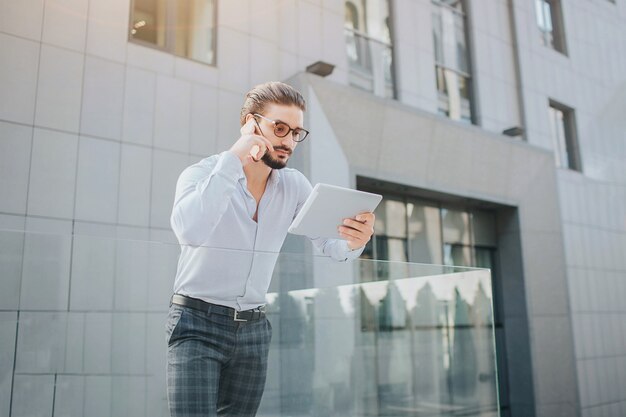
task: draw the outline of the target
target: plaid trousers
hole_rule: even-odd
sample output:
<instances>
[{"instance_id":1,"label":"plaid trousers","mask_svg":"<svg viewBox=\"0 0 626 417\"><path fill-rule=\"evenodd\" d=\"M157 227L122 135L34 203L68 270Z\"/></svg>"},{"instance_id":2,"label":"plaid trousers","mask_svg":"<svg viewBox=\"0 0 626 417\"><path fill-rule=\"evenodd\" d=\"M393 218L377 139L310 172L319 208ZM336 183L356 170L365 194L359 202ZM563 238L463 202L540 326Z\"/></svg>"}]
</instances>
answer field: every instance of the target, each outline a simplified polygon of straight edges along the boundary
<instances>
[{"instance_id":1,"label":"plaid trousers","mask_svg":"<svg viewBox=\"0 0 626 417\"><path fill-rule=\"evenodd\" d=\"M224 416L251 417L255 416L261 400L266 378L268 355L272 332L271 324L266 318L245 322L237 322L231 317L214 313L207 313L184 306L171 304L166 325L167 355L167 389L169 409L172 417L203 417Z\"/></svg>"}]
</instances>

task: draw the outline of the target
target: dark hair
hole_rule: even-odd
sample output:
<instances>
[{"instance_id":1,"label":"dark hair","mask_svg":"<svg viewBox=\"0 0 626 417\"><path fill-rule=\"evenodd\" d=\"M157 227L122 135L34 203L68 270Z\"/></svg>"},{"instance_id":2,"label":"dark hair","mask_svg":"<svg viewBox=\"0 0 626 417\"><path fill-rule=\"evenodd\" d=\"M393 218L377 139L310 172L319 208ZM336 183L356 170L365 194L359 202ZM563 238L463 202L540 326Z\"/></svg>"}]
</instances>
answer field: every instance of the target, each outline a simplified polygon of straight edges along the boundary
<instances>
[{"instance_id":1,"label":"dark hair","mask_svg":"<svg viewBox=\"0 0 626 417\"><path fill-rule=\"evenodd\" d=\"M271 103L285 105L291 105L299 107L303 112L306 111L306 104L302 95L294 88L284 83L273 81L257 85L246 94L243 106L240 115L240 120L242 127L245 123L245 119L247 115L256 113L263 114L266 104Z\"/></svg>"}]
</instances>

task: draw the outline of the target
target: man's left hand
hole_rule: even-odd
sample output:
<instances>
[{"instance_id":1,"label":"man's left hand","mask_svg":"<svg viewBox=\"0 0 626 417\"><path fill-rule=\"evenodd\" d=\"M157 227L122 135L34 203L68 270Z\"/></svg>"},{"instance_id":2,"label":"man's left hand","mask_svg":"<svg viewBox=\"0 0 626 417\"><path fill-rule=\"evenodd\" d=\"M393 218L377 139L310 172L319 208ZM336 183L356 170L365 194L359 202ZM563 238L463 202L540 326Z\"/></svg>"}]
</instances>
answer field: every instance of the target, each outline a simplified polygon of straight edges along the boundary
<instances>
[{"instance_id":1,"label":"man's left hand","mask_svg":"<svg viewBox=\"0 0 626 417\"><path fill-rule=\"evenodd\" d=\"M352 250L354 250L365 246L370 239L374 232L373 225L374 225L375 215L371 213L363 213L356 216L356 219L344 219L343 225L338 227L339 234L348 241L348 247Z\"/></svg>"}]
</instances>

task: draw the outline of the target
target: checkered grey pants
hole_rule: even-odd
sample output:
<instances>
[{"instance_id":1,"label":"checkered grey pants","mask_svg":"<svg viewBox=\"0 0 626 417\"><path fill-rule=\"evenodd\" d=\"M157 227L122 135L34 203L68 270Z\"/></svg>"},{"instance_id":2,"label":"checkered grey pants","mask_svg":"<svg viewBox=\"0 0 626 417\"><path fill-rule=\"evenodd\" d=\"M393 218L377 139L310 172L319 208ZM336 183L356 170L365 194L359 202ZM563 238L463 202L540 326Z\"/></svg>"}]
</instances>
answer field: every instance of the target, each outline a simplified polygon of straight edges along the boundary
<instances>
[{"instance_id":1,"label":"checkered grey pants","mask_svg":"<svg viewBox=\"0 0 626 417\"><path fill-rule=\"evenodd\" d=\"M166 337L168 345L167 358L167 387L170 412L172 417L255 416L261 400L265 383L269 348L272 332L271 325L266 318L245 322L236 322L230 317L213 313L207 313L184 306L171 304L166 327Z\"/></svg>"}]
</instances>

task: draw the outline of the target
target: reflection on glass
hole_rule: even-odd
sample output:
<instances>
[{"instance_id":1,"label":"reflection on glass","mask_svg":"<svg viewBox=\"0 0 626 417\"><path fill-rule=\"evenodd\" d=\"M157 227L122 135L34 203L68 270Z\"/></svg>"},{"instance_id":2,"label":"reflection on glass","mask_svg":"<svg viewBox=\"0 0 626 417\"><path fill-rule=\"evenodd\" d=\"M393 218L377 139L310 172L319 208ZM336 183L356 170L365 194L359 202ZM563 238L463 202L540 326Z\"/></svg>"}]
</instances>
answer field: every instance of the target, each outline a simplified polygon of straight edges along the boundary
<instances>
[{"instance_id":1,"label":"reflection on glass","mask_svg":"<svg viewBox=\"0 0 626 417\"><path fill-rule=\"evenodd\" d=\"M537 23L539 28L541 32L541 39L544 45L553 47L553 32L552 19L551 6L549 2L545 0L536 0L536 13Z\"/></svg>"},{"instance_id":2,"label":"reflection on glass","mask_svg":"<svg viewBox=\"0 0 626 417\"><path fill-rule=\"evenodd\" d=\"M166 0L134 0L133 6L132 17L131 37L154 45L160 47L165 47L166 41Z\"/></svg>"},{"instance_id":3,"label":"reflection on glass","mask_svg":"<svg viewBox=\"0 0 626 417\"><path fill-rule=\"evenodd\" d=\"M439 208L414 202L407 204L408 220L409 262L432 263L438 264L442 263L441 249L442 247Z\"/></svg>"},{"instance_id":4,"label":"reflection on glass","mask_svg":"<svg viewBox=\"0 0 626 417\"><path fill-rule=\"evenodd\" d=\"M472 251L470 246L456 244L444 243L444 264L452 266L472 266L473 262L471 257Z\"/></svg>"},{"instance_id":5,"label":"reflection on glass","mask_svg":"<svg viewBox=\"0 0 626 417\"><path fill-rule=\"evenodd\" d=\"M443 230L443 239L445 243L449 243L470 244L469 214L466 212L457 210L442 208L441 211Z\"/></svg>"},{"instance_id":6,"label":"reflection on glass","mask_svg":"<svg viewBox=\"0 0 626 417\"><path fill-rule=\"evenodd\" d=\"M370 0L366 1L345 1L345 18L344 22L346 46L346 52L350 68L350 81L351 85L371 92L379 96L392 98L394 94L394 80L392 68L393 62L392 45L389 18L389 9L388 0Z\"/></svg>"},{"instance_id":7,"label":"reflection on glass","mask_svg":"<svg viewBox=\"0 0 626 417\"><path fill-rule=\"evenodd\" d=\"M473 236L473 241L475 245L490 246L494 247L497 246L496 229L495 214L491 211L475 210L471 212L471 216Z\"/></svg>"},{"instance_id":8,"label":"reflection on glass","mask_svg":"<svg viewBox=\"0 0 626 417\"><path fill-rule=\"evenodd\" d=\"M352 416L427 415L448 415L454 409L457 414L482 416L497 415L497 400L495 390L495 358L492 351L493 341L490 280L488 274L475 272L380 281L375 277L363 278L372 282L334 287L297 290L268 294L268 309L275 332L274 369L284 370L268 377L268 386L277 388L266 392L261 409L268 415L278 407L283 414ZM410 268L405 269L409 276L419 271ZM360 268L375 272L377 268ZM324 274L323 268L317 272Z\"/></svg>"},{"instance_id":9,"label":"reflection on glass","mask_svg":"<svg viewBox=\"0 0 626 417\"><path fill-rule=\"evenodd\" d=\"M215 0L134 0L132 10L130 34L131 39L145 42L180 56L209 64L213 64L215 60Z\"/></svg>"},{"instance_id":10,"label":"reflection on glass","mask_svg":"<svg viewBox=\"0 0 626 417\"><path fill-rule=\"evenodd\" d=\"M214 0L178 0L176 17L177 16L175 52L177 55L211 64L214 60L215 39L214 38Z\"/></svg>"},{"instance_id":11,"label":"reflection on glass","mask_svg":"<svg viewBox=\"0 0 626 417\"><path fill-rule=\"evenodd\" d=\"M340 416L497 415L490 276L487 270L360 260L350 263L340 263L308 253L294 254L204 248L197 256L223 257L262 268L275 265L273 280L285 284L284 274L312 274L312 282L331 282L352 278L371 282L270 291L267 295L267 311L273 332L266 387L259 415L270 416L295 415ZM39 311L5 310L6 335L18 335L18 340L6 344L10 358L16 357L16 366L0 368L0 380L21 379L25 374L38 387L56 379L55 390L50 390L50 402L58 410L88 410L79 416L98 414L90 410L104 410L113 415L168 415L164 366L166 360L165 323L180 248L179 244L78 235L43 235L28 233L28 241L67 241L68 259L81 259L72 270L57 270L63 281L68 282L72 273L71 303ZM378 273L380 264L391 264L398 274L393 281L383 280ZM0 232L0 242L25 242L24 232ZM8 254L22 257L21 253L4 251L0 259L0 270L5 271L16 263ZM26 398L21 386L16 385L17 395ZM20 413L13 401L13 415ZM3 280L0 291L8 289ZM355 270L368 276L355 276Z\"/></svg>"},{"instance_id":12,"label":"reflection on glass","mask_svg":"<svg viewBox=\"0 0 626 417\"><path fill-rule=\"evenodd\" d=\"M540 37L542 44L560 52L565 52L565 44L563 36L562 18L560 0L535 0L535 8L537 24L540 32Z\"/></svg>"},{"instance_id":13,"label":"reflection on glass","mask_svg":"<svg viewBox=\"0 0 626 417\"><path fill-rule=\"evenodd\" d=\"M558 167L569 168L566 135L564 111L551 106L548 108L551 131L551 135L553 140L554 152L556 160L556 164Z\"/></svg>"},{"instance_id":14,"label":"reflection on glass","mask_svg":"<svg viewBox=\"0 0 626 417\"><path fill-rule=\"evenodd\" d=\"M470 73L465 26L465 17L462 2L458 1L449 1L433 0L433 10L432 15L436 78L439 101L439 112L452 119L471 122L471 110L469 85Z\"/></svg>"}]
</instances>

